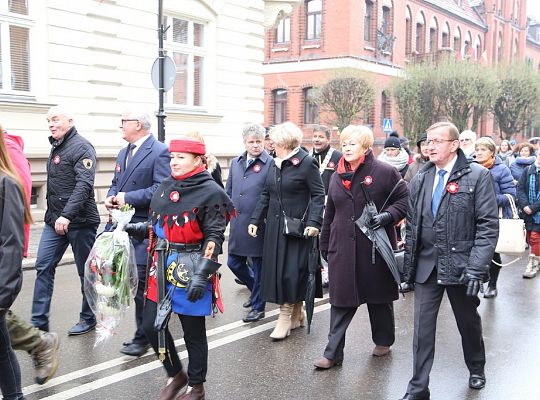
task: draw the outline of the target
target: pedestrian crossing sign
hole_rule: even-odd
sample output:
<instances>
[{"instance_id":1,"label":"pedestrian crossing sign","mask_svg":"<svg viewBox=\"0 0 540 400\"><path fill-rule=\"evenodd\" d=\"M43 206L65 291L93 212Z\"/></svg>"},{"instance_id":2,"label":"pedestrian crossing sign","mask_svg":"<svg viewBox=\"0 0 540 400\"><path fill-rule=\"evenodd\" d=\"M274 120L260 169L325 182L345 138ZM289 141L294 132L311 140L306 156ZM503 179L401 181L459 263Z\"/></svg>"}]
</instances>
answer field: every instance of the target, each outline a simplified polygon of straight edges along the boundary
<instances>
[{"instance_id":1,"label":"pedestrian crossing sign","mask_svg":"<svg viewBox=\"0 0 540 400\"><path fill-rule=\"evenodd\" d=\"M393 130L393 123L392 119L388 118L384 118L383 121L383 131L386 133L391 133Z\"/></svg>"}]
</instances>

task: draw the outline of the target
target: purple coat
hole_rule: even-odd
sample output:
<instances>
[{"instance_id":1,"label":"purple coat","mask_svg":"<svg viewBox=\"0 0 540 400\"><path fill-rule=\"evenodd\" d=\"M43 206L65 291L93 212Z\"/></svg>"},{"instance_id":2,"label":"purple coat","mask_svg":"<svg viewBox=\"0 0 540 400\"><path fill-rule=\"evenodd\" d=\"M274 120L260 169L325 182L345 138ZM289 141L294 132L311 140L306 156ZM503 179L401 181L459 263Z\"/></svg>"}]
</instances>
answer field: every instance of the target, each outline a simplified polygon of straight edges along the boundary
<instances>
[{"instance_id":1,"label":"purple coat","mask_svg":"<svg viewBox=\"0 0 540 400\"><path fill-rule=\"evenodd\" d=\"M372 182L366 189L379 211L388 211L393 216L395 224L405 217L407 209L408 189L406 182L401 183L388 200L384 209L380 210L394 187L402 179L399 173L392 165L376 160L371 150L366 156L364 164L360 165L354 174L351 183L351 191L345 188L338 173L334 174L331 179L321 235L320 249L328 251L330 304L340 307L356 307L365 303L390 303L398 298L398 288L387 266L380 255L376 252L375 265L372 264L372 242L355 226L355 221L362 214L366 201L360 185L368 175L372 178ZM392 245L396 249L396 235L394 224L389 224L386 229Z\"/></svg>"}]
</instances>

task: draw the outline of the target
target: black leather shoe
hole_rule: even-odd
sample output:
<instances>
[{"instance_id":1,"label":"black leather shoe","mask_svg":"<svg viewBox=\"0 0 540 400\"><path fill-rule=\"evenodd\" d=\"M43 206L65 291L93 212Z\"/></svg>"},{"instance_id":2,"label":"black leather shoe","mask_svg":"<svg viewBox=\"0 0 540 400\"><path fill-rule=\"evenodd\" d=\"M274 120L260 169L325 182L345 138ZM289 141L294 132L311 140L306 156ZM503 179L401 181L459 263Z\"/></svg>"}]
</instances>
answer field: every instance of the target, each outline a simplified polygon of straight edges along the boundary
<instances>
[{"instance_id":1,"label":"black leather shoe","mask_svg":"<svg viewBox=\"0 0 540 400\"><path fill-rule=\"evenodd\" d=\"M412 394L406 393L404 397L398 400L429 400L430 398L430 397L429 393L424 395Z\"/></svg>"},{"instance_id":2,"label":"black leather shoe","mask_svg":"<svg viewBox=\"0 0 540 400\"><path fill-rule=\"evenodd\" d=\"M265 312L263 311L251 310L243 319L244 322L252 322L257 321L265 317Z\"/></svg>"},{"instance_id":3,"label":"black leather shoe","mask_svg":"<svg viewBox=\"0 0 540 400\"><path fill-rule=\"evenodd\" d=\"M242 306L244 307L242 308L249 308L253 305L252 304L251 300L246 300L248 301L244 302Z\"/></svg>"},{"instance_id":4,"label":"black leather shoe","mask_svg":"<svg viewBox=\"0 0 540 400\"><path fill-rule=\"evenodd\" d=\"M488 287L485 293L484 294L484 298L492 298L496 297L498 293L497 288L493 287Z\"/></svg>"},{"instance_id":5,"label":"black leather shoe","mask_svg":"<svg viewBox=\"0 0 540 400\"><path fill-rule=\"evenodd\" d=\"M246 284L244 282L237 278L235 278L235 282L240 285L246 286Z\"/></svg>"},{"instance_id":6,"label":"black leather shoe","mask_svg":"<svg viewBox=\"0 0 540 400\"><path fill-rule=\"evenodd\" d=\"M401 286L403 293L405 293L409 292L414 291L414 283L405 283L407 282L403 283L402 282Z\"/></svg>"},{"instance_id":7,"label":"black leather shoe","mask_svg":"<svg viewBox=\"0 0 540 400\"><path fill-rule=\"evenodd\" d=\"M86 321L82 320L81 320L68 331L68 335L70 336L79 335L85 334L95 329L96 325L96 322L90 323Z\"/></svg>"},{"instance_id":8,"label":"black leather shoe","mask_svg":"<svg viewBox=\"0 0 540 400\"><path fill-rule=\"evenodd\" d=\"M484 374L471 374L469 380L469 387L477 390L481 389L485 387L486 379Z\"/></svg>"},{"instance_id":9,"label":"black leather shoe","mask_svg":"<svg viewBox=\"0 0 540 400\"><path fill-rule=\"evenodd\" d=\"M144 344L131 343L121 348L120 353L131 356L138 357L144 355L149 348L151 346L148 344Z\"/></svg>"}]
</instances>

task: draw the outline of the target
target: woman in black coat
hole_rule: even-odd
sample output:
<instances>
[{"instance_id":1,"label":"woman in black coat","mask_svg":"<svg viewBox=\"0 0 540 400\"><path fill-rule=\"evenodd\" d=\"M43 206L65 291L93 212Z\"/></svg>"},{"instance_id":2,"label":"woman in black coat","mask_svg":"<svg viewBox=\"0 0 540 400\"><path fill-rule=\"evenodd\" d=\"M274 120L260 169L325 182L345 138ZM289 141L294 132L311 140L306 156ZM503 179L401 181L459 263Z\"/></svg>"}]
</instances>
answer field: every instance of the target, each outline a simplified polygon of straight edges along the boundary
<instances>
[{"instance_id":1,"label":"woman in black coat","mask_svg":"<svg viewBox=\"0 0 540 400\"><path fill-rule=\"evenodd\" d=\"M313 243L307 237L317 237L321 226L325 197L325 193L317 162L303 149L299 147L303 136L302 131L290 121L272 128L269 136L275 144L276 156L275 163L268 172L265 187L254 210L248 230L250 235L256 236L259 226L266 220L261 278L261 293L263 300L281 305L276 327L269 337L276 339L283 339L289 335L291 329L304 324L304 314L302 310L302 303L305 298L308 273L308 257ZM304 220L304 238L283 235L284 215Z\"/></svg>"},{"instance_id":2,"label":"woman in black coat","mask_svg":"<svg viewBox=\"0 0 540 400\"><path fill-rule=\"evenodd\" d=\"M376 159L373 154L372 147L374 141L372 132L368 127L349 125L340 135L343 156L336 172L331 179L324 218L320 247L322 255L329 263L329 279L331 314L329 340L323 357L314 364L317 368L326 369L342 364L346 330L360 304L367 303L372 332L372 338L376 346L373 351L374 356L387 355L394 340L394 326L393 303L398 297L398 286L383 259L376 250L373 254L373 244L355 224L355 220L361 216L366 204L366 197L362 190L362 184L370 198L375 204L379 213L369 222L372 229L384 227L394 249L396 248L396 235L394 224L404 218L407 210L407 201L408 191L406 183L394 167ZM375 263L371 260L375 254Z\"/></svg>"}]
</instances>

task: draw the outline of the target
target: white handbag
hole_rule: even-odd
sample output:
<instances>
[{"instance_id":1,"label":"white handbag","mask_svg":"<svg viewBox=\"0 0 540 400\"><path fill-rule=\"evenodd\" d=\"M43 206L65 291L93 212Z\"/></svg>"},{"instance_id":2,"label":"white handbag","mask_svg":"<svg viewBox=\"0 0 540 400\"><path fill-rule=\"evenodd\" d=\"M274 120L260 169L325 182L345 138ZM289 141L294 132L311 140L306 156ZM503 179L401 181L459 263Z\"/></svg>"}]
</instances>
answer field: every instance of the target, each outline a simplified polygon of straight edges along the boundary
<instances>
[{"instance_id":1,"label":"white handbag","mask_svg":"<svg viewBox=\"0 0 540 400\"><path fill-rule=\"evenodd\" d=\"M502 207L499 208L499 233L498 240L495 252L506 255L521 256L525 251L527 246L526 241L526 233L524 220L519 218L518 211L513 196L505 194L509 200L512 213L512 218L508 219L503 218L503 214Z\"/></svg>"}]
</instances>

